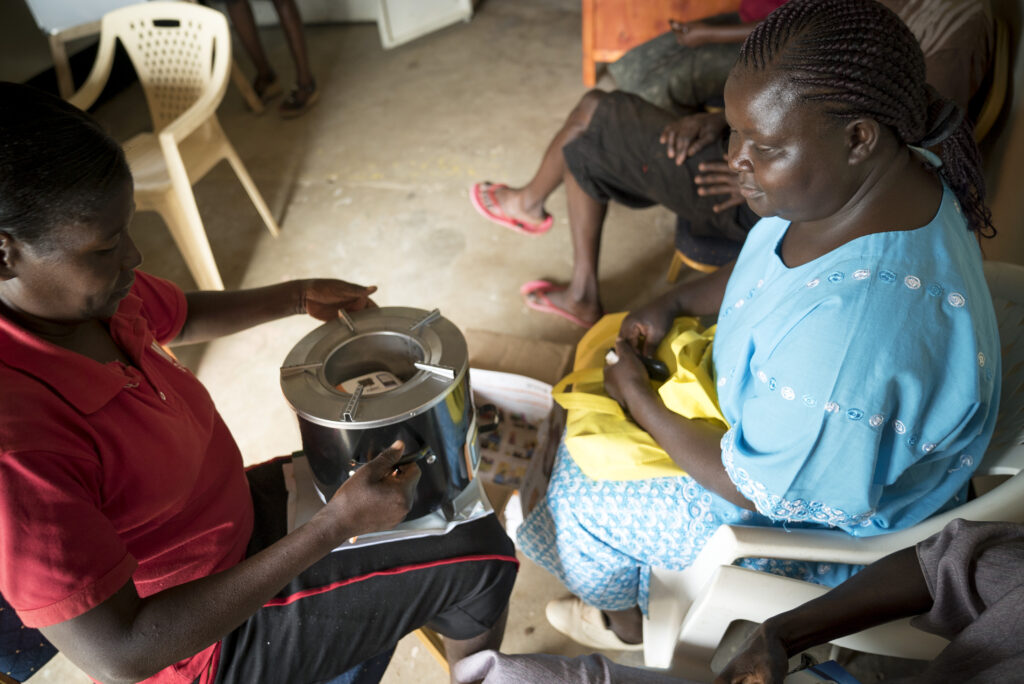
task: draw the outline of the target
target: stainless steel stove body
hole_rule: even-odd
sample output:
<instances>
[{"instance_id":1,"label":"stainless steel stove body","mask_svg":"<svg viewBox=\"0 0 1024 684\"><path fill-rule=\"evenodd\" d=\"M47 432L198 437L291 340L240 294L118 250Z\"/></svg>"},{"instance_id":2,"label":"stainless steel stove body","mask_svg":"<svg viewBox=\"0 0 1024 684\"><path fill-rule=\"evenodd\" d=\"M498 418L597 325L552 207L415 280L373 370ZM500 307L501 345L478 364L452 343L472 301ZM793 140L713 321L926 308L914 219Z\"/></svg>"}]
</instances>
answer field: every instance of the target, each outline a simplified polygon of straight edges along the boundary
<instances>
[{"instance_id":1,"label":"stainless steel stove body","mask_svg":"<svg viewBox=\"0 0 1024 684\"><path fill-rule=\"evenodd\" d=\"M290 351L281 370L281 384L285 397L298 415L303 447L319 494L326 500L360 467L400 438L406 444L401 463L417 462L422 472L408 522L438 511L448 522L458 517L455 501L472 480L478 460L475 416L470 392L466 341L457 327L437 312L403 307L383 307L340 316L309 333Z\"/></svg>"}]
</instances>

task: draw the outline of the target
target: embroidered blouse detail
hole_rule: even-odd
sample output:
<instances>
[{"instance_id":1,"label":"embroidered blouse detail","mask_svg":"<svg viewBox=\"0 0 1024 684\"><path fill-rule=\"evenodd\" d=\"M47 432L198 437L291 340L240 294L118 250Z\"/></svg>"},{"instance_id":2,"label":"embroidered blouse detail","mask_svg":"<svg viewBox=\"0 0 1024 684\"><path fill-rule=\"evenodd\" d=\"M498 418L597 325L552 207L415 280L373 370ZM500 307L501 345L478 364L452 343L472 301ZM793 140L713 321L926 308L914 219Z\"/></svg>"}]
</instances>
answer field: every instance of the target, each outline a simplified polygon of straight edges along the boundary
<instances>
[{"instance_id":1,"label":"embroidered blouse detail","mask_svg":"<svg viewBox=\"0 0 1024 684\"><path fill-rule=\"evenodd\" d=\"M834 527L841 526L869 526L874 510L853 514L830 506L823 501L799 499L790 500L769 492L764 484L753 479L745 469L736 465L734 461L734 447L735 431L730 429L721 440L722 460L728 475L743 496L753 502L759 513L775 520L790 522L814 522Z\"/></svg>"}]
</instances>

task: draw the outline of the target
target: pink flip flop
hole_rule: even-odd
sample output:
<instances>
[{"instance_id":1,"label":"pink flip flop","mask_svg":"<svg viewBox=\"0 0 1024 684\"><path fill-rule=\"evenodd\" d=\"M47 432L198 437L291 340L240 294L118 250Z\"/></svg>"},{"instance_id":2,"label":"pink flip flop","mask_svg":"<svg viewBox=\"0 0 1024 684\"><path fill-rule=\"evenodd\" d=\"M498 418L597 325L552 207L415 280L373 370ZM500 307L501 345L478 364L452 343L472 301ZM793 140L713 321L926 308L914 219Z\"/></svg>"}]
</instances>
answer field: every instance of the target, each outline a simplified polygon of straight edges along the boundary
<instances>
[{"instance_id":1,"label":"pink flip flop","mask_svg":"<svg viewBox=\"0 0 1024 684\"><path fill-rule=\"evenodd\" d=\"M556 306L549 300L548 293L560 292L565 290L567 286L557 284L547 280L535 280L524 283L520 288L520 293L523 297L526 306L534 310L559 316L583 328L591 328L593 324L582 319L570 312Z\"/></svg>"},{"instance_id":2,"label":"pink flip flop","mask_svg":"<svg viewBox=\"0 0 1024 684\"><path fill-rule=\"evenodd\" d=\"M486 181L473 184L470 189L470 197L472 205L481 216L493 222L523 234L534 236L541 235L549 231L553 224L553 217L549 214L541 223L532 223L513 218L503 211L496 197L496 190L509 187L504 184L494 184Z\"/></svg>"}]
</instances>

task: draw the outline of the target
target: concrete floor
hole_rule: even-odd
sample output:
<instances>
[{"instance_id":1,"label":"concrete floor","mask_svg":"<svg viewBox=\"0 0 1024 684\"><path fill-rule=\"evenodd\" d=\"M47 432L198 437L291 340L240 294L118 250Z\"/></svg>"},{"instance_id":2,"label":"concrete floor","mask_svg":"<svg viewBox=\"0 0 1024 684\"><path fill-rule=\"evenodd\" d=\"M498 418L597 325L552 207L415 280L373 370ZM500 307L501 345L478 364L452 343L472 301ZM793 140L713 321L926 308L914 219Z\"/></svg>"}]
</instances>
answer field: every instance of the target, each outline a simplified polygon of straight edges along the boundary
<instances>
[{"instance_id":1,"label":"concrete floor","mask_svg":"<svg viewBox=\"0 0 1024 684\"><path fill-rule=\"evenodd\" d=\"M196 197L223 280L228 288L259 286L294 278L325 276L378 285L378 304L435 308L458 325L574 344L582 331L565 320L527 310L517 293L521 282L541 276L567 278L572 260L562 191L547 203L556 220L555 229L540 238L525 237L480 219L469 204L467 187L482 179L522 183L530 178L551 136L585 90L580 79L580 12L577 0L486 0L472 19L387 52L383 51L375 24L311 26L306 29L313 68L323 94L318 106L298 120L282 121L273 109L258 118L248 111L237 91L230 86L219 111L221 122L282 226L281 238L272 239L227 164L221 164L195 187ZM317 322L295 316L207 345L175 350L207 386L250 463L295 450L300 444L295 416L281 396L277 371L289 350ZM635 211L611 207L601 266L607 310L627 308L662 288L671 253L673 217L663 209ZM555 579L527 561L522 565L513 598L504 651L580 654L586 651L549 627L543 613L547 600L568 594ZM154 214L139 213L131 230L145 258L144 269L192 290L196 287L160 218ZM140 89L133 87L93 113L121 141L151 126ZM384 682L447 682L446 674L413 636L401 642ZM30 681L74 684L90 681L60 655ZM263 31L265 45L285 84L292 82L290 58L280 30Z\"/></svg>"}]
</instances>

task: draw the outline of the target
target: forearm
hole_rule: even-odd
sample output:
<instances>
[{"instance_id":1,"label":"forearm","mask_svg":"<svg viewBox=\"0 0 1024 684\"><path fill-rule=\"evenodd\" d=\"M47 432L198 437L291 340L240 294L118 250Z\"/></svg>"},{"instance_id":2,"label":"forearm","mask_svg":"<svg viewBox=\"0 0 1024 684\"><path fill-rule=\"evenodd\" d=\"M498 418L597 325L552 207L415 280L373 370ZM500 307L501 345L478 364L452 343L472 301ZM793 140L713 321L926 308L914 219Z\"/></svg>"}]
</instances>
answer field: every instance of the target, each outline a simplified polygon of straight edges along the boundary
<instances>
[{"instance_id":1,"label":"forearm","mask_svg":"<svg viewBox=\"0 0 1024 684\"><path fill-rule=\"evenodd\" d=\"M315 518L311 521L262 551L226 571L171 588L141 600L130 583L100 607L68 622L43 629L44 634L77 665L92 676L108 684L138 681L198 652L221 639L252 615L294 577L324 556L336 545L338 525ZM362 531L342 530L343 535L352 536ZM111 613L123 616L112 621Z\"/></svg>"},{"instance_id":2,"label":"forearm","mask_svg":"<svg viewBox=\"0 0 1024 684\"><path fill-rule=\"evenodd\" d=\"M627 407L634 421L651 435L654 440L666 451L675 463L702 486L737 506L754 511L753 503L741 495L728 476L721 461L720 441L724 431L708 421L688 419L669 410L650 386L646 388L638 387L626 393Z\"/></svg>"},{"instance_id":3,"label":"forearm","mask_svg":"<svg viewBox=\"0 0 1024 684\"><path fill-rule=\"evenodd\" d=\"M259 288L233 291L202 291L187 293L188 314L185 326L172 344L187 344L207 341L231 334L270 321L303 312L303 298L307 281L297 280Z\"/></svg>"},{"instance_id":4,"label":"forearm","mask_svg":"<svg viewBox=\"0 0 1024 684\"><path fill-rule=\"evenodd\" d=\"M682 283L665 293L658 299L677 316L703 316L716 315L720 310L727 284L735 263L733 261L708 274L694 280Z\"/></svg>"},{"instance_id":5,"label":"forearm","mask_svg":"<svg viewBox=\"0 0 1024 684\"><path fill-rule=\"evenodd\" d=\"M707 43L742 43L756 26L756 21L751 23L731 24L716 25L708 27Z\"/></svg>"},{"instance_id":6,"label":"forearm","mask_svg":"<svg viewBox=\"0 0 1024 684\"><path fill-rule=\"evenodd\" d=\"M894 553L868 566L848 580L826 594L795 609L773 617L764 623L762 630L780 640L789 656L839 637L894 620L927 612L931 607L933 602L918 561L915 549L911 547Z\"/></svg>"}]
</instances>

